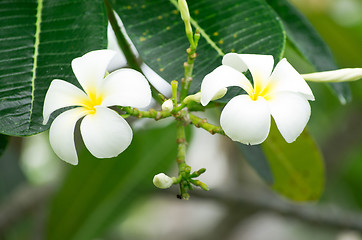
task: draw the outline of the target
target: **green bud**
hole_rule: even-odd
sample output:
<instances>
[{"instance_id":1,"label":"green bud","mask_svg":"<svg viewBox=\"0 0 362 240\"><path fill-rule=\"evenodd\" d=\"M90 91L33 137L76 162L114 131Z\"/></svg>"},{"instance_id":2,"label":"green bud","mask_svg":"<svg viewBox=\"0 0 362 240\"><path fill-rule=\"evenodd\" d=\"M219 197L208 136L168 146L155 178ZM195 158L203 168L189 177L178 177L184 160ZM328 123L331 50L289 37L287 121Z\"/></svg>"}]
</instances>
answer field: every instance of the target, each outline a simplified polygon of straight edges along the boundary
<instances>
[{"instance_id":1,"label":"green bud","mask_svg":"<svg viewBox=\"0 0 362 240\"><path fill-rule=\"evenodd\" d=\"M209 191L209 187L204 183L201 182L199 186L204 190L207 191Z\"/></svg>"},{"instance_id":2,"label":"green bud","mask_svg":"<svg viewBox=\"0 0 362 240\"><path fill-rule=\"evenodd\" d=\"M183 193L182 195L182 199L187 200L189 200L190 196L188 193Z\"/></svg>"},{"instance_id":3,"label":"green bud","mask_svg":"<svg viewBox=\"0 0 362 240\"><path fill-rule=\"evenodd\" d=\"M186 22L186 21L190 21L190 16L188 6L186 0L178 0L178 4L180 11L182 20Z\"/></svg>"},{"instance_id":4,"label":"green bud","mask_svg":"<svg viewBox=\"0 0 362 240\"><path fill-rule=\"evenodd\" d=\"M211 101L212 101L222 98L224 95L225 97L226 91L227 93L227 88L223 88L219 90L214 96Z\"/></svg>"},{"instance_id":5,"label":"green bud","mask_svg":"<svg viewBox=\"0 0 362 240\"><path fill-rule=\"evenodd\" d=\"M200 103L201 95L201 94L199 91L198 93L191 95L188 96L182 101L186 104L188 104L193 101L199 103Z\"/></svg>"},{"instance_id":6,"label":"green bud","mask_svg":"<svg viewBox=\"0 0 362 240\"><path fill-rule=\"evenodd\" d=\"M191 167L189 166L185 166L184 171L184 172L189 173L191 172Z\"/></svg>"}]
</instances>

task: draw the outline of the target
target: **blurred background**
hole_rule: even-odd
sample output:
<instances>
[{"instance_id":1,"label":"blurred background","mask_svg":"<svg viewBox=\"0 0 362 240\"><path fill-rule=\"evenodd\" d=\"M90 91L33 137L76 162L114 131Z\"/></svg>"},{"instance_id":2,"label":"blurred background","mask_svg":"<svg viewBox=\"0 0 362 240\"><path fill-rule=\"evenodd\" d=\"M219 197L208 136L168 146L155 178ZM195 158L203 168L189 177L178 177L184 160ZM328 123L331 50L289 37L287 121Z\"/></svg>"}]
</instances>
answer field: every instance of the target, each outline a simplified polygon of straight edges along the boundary
<instances>
[{"instance_id":1,"label":"blurred background","mask_svg":"<svg viewBox=\"0 0 362 240\"><path fill-rule=\"evenodd\" d=\"M177 188L161 191L154 188L131 201L123 206L116 206L123 212L114 216L106 231L98 239L156 240L163 239L194 239L299 240L313 239L324 240L358 240L362 238L362 81L350 83L353 96L352 101L343 106L325 85L316 83L310 84L316 98L316 102L311 102L312 115L308 125L310 132L318 143L325 159L326 175L325 191L319 203L301 205L296 207L272 192L268 188L244 160L232 142L221 136L212 136L200 129L194 129L188 153L187 160L194 170L206 166L207 172L199 178L210 187L211 191L206 193L195 192L189 201L182 201L176 198ZM76 184L62 181L73 167L58 159L50 149L47 132L27 138L11 138L7 149L0 159L0 239L47 239L49 208L63 200L58 196L54 201L53 196L63 184ZM362 0L292 0L293 4L308 18L330 47L340 67L362 67ZM135 121L134 128L142 129L147 122ZM298 61L287 48L288 58L292 63ZM92 205L84 202L84 212L91 212ZM308 71L308 67L297 65L298 70L303 73ZM177 171L175 165L167 173L173 176ZM75 181L82 181L82 177L72 172ZM228 189L241 189L237 193L228 191ZM168 123L161 122L156 125L163 126ZM60 235L58 239L69 239ZM68 213L76 215L77 211ZM82 159L82 164L88 160Z\"/></svg>"}]
</instances>

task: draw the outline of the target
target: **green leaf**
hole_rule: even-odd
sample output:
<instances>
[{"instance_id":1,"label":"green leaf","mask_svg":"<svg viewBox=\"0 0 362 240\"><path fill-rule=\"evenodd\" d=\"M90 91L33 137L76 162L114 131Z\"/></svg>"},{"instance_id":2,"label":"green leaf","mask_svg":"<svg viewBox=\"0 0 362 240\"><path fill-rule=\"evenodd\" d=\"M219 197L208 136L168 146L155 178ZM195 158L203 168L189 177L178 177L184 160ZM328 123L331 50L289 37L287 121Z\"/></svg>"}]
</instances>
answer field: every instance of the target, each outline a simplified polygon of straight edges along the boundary
<instances>
[{"instance_id":1,"label":"green leaf","mask_svg":"<svg viewBox=\"0 0 362 240\"><path fill-rule=\"evenodd\" d=\"M283 54L285 39L285 35L280 22L272 9L263 0L225 0L221 1L207 0L200 1L188 1L193 27L200 29L201 35L197 51L198 56L195 61L193 81L190 88L191 93L199 91L203 77L219 66L223 55L228 52L270 54L278 61ZM143 60L162 77L169 82L173 80L180 80L184 75L183 63L187 60L186 50L189 46L185 33L185 27L177 10L177 0L109 0L122 20L128 34Z\"/></svg>"},{"instance_id":2,"label":"green leaf","mask_svg":"<svg viewBox=\"0 0 362 240\"><path fill-rule=\"evenodd\" d=\"M290 4L285 0L265 0L277 13L282 20L288 38L302 56L314 66L317 71L322 71L333 70L338 68L334 60L332 53L326 44L307 19ZM330 83L328 84L339 99L341 103L345 103L351 100L351 92L348 83Z\"/></svg>"},{"instance_id":3,"label":"green leaf","mask_svg":"<svg viewBox=\"0 0 362 240\"><path fill-rule=\"evenodd\" d=\"M0 134L22 136L35 134L49 128L42 125L42 111L44 96L52 80L56 78L76 83L70 64L72 60L91 50L106 48L107 44L106 34L107 28L107 18L102 0L93 1L83 0L74 1L70 0L46 0L30 1L16 0L12 1L1 1L0 6L1 11L0 36L0 51L1 55L0 74Z\"/></svg>"},{"instance_id":4,"label":"green leaf","mask_svg":"<svg viewBox=\"0 0 362 240\"><path fill-rule=\"evenodd\" d=\"M274 179L273 189L289 199L296 201L314 201L319 199L323 190L324 184L324 166L321 154L316 144L305 129L295 142L291 143L286 142L279 132L274 122L273 123L267 140L262 145L263 149L267 157L273 173Z\"/></svg>"},{"instance_id":5,"label":"green leaf","mask_svg":"<svg viewBox=\"0 0 362 240\"><path fill-rule=\"evenodd\" d=\"M87 152L80 160L79 166L73 167L69 173L60 191L56 196L51 208L51 213L49 218L47 231L49 240L63 239L72 240L83 240L93 239L101 234L107 229L113 221L126 213L132 202L135 202L138 197L148 197L147 190L155 189L152 182L153 176L160 172L164 172L175 160L177 144L171 139L176 139L176 129L174 124L164 128L154 129L135 133L133 140L129 148L117 157L110 159L97 159L93 157Z\"/></svg>"},{"instance_id":6,"label":"green leaf","mask_svg":"<svg viewBox=\"0 0 362 240\"><path fill-rule=\"evenodd\" d=\"M247 145L239 143L237 143L238 146L246 160L250 165L256 172L265 182L269 184L273 184L274 181L272 172L270 166L261 146L262 145Z\"/></svg>"},{"instance_id":7,"label":"green leaf","mask_svg":"<svg viewBox=\"0 0 362 240\"><path fill-rule=\"evenodd\" d=\"M9 136L8 136L1 134L0 135L0 157L1 157L5 150L8 144L9 140Z\"/></svg>"}]
</instances>

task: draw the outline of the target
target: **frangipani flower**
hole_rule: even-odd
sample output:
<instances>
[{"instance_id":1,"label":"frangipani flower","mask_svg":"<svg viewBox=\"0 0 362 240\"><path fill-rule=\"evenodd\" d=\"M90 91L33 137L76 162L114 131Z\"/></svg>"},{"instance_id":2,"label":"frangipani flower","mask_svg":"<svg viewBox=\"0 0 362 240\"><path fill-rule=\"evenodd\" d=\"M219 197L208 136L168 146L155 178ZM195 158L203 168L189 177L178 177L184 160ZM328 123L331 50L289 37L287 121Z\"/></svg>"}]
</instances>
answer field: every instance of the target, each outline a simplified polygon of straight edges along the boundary
<instances>
[{"instance_id":1,"label":"frangipani flower","mask_svg":"<svg viewBox=\"0 0 362 240\"><path fill-rule=\"evenodd\" d=\"M220 123L226 135L230 137L232 140L251 145L262 143L267 137L270 129L270 116L273 116L278 128L285 140L289 143L294 141L298 137L305 127L309 119L311 111L308 100L314 100L313 93L305 81L297 71L284 58L280 61L272 72L274 61L272 55L262 55L229 53L225 55L222 61L222 65L218 67L206 76L203 80L201 87L201 103L205 106L211 101L213 97L221 91L225 91L225 87L236 86L243 88L247 94L238 95L230 100L226 105L221 114ZM250 82L242 73L249 70L253 78L253 86Z\"/></svg>"},{"instance_id":2,"label":"frangipani flower","mask_svg":"<svg viewBox=\"0 0 362 240\"><path fill-rule=\"evenodd\" d=\"M52 81L45 97L43 112L44 125L48 122L51 113L64 107L77 106L62 113L55 118L50 128L50 143L55 153L63 160L74 165L78 164L78 160L74 140L74 132L75 126L78 120L84 117L80 125L81 134L85 145L91 153L93 155L98 158L108 158L116 156L126 149L129 145L132 139L133 134L131 129L127 122L115 111L106 107L115 106L113 105L139 107L146 107L151 102L151 93L149 84L142 74L132 69L121 69L113 72L105 77L107 66L116 53L110 50L100 50L87 53L81 57L74 59L71 64L73 71L83 90L65 81L56 79Z\"/></svg>"}]
</instances>

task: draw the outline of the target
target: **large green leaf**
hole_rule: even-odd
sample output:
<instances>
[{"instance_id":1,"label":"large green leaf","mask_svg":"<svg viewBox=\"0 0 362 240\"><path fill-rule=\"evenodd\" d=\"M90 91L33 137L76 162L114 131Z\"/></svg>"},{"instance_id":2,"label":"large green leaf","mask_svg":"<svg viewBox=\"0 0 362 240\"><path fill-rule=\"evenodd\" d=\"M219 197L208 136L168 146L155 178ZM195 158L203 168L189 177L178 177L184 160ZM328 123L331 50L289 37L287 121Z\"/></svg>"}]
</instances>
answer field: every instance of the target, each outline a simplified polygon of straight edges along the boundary
<instances>
[{"instance_id":1,"label":"large green leaf","mask_svg":"<svg viewBox=\"0 0 362 240\"><path fill-rule=\"evenodd\" d=\"M26 1L20 0L0 1L1 20L0 25L0 52L1 56L0 73L0 134L21 136L34 134L44 130L49 126L42 126L42 107L45 94L52 80L56 78L63 79L75 83L75 79L70 66L71 60L91 50L106 48L107 44L106 32L107 28L107 18L102 0L93 1L81 0L76 1L68 0L30 0Z\"/></svg>"},{"instance_id":2,"label":"large green leaf","mask_svg":"<svg viewBox=\"0 0 362 240\"><path fill-rule=\"evenodd\" d=\"M273 184L274 181L272 172L270 166L261 146L262 145L247 145L239 143L237 143L238 147L241 151L246 160L249 164L255 171L265 182L269 184Z\"/></svg>"},{"instance_id":3,"label":"large green leaf","mask_svg":"<svg viewBox=\"0 0 362 240\"><path fill-rule=\"evenodd\" d=\"M317 71L335 70L337 67L331 52L327 45L306 18L300 13L286 0L266 0L277 13L283 21L283 22L288 38L302 56L314 66ZM350 89L347 83L329 83L329 85L342 103L345 103L351 99L351 94Z\"/></svg>"},{"instance_id":4,"label":"large green leaf","mask_svg":"<svg viewBox=\"0 0 362 240\"><path fill-rule=\"evenodd\" d=\"M127 212L131 203L141 196L148 197L145 190L155 189L152 183L152 177L159 172L164 172L171 164L175 160L177 144L171 139L176 139L176 130L175 125L170 125L169 127L150 130L135 133L133 140L129 148L117 157L112 159L97 159L88 154L81 156L79 166L73 167L69 173L60 191L55 198L52 207L47 229L48 235L47 239L52 240L60 239L75 240L84 240L93 239L107 229L114 220Z\"/></svg>"},{"instance_id":5,"label":"large green leaf","mask_svg":"<svg viewBox=\"0 0 362 240\"><path fill-rule=\"evenodd\" d=\"M295 142L288 144L280 134L275 124L273 123L267 140L262 145L263 149L267 157L273 173L274 179L273 189L288 198L295 201L311 201L318 200L323 190L324 184L324 167L321 154L316 144L305 129Z\"/></svg>"},{"instance_id":6,"label":"large green leaf","mask_svg":"<svg viewBox=\"0 0 362 240\"><path fill-rule=\"evenodd\" d=\"M9 140L9 136L8 136L1 134L0 135L0 158L1 156L4 152L8 144Z\"/></svg>"},{"instance_id":7,"label":"large green leaf","mask_svg":"<svg viewBox=\"0 0 362 240\"><path fill-rule=\"evenodd\" d=\"M188 0L193 27L200 29L201 37L197 51L198 55L195 61L194 75L190 90L192 92L198 91L203 77L221 64L222 55L228 52L270 54L278 61L284 52L285 36L281 24L273 10L262 0L225 0L221 1L207 0ZM184 25L177 10L177 0L109 0L122 20L128 34L145 62L162 77L169 82L173 80L179 80L183 77L184 71L183 64L186 60L187 56L185 51L189 46L185 33Z\"/></svg>"}]
</instances>

